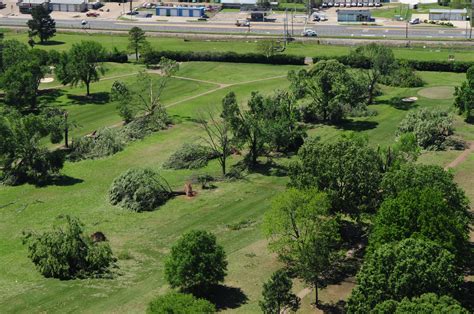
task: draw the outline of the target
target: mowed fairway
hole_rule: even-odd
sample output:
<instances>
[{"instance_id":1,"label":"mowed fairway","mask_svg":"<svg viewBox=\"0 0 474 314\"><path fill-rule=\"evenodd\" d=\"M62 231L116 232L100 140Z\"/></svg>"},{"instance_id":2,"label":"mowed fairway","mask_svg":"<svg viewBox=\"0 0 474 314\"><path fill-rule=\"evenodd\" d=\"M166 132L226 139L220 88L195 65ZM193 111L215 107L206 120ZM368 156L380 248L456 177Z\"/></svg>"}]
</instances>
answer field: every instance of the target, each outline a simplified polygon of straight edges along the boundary
<instances>
[{"instance_id":1,"label":"mowed fairway","mask_svg":"<svg viewBox=\"0 0 474 314\"><path fill-rule=\"evenodd\" d=\"M288 178L279 174L271 168L262 167L262 171L253 173L238 181L216 182L217 189L203 190L196 186L198 195L194 198L177 197L153 212L135 213L109 205L106 192L115 177L131 167L146 166L159 170L174 189L180 190L190 177L203 173L219 176L219 166L215 160L205 168L196 170L164 170L161 165L182 143L202 141L203 132L194 121L205 110L219 111L222 97L230 91L234 91L243 106L254 89L266 94L288 87L287 71L302 67L195 62L183 64L163 96L163 101L175 124L170 128L129 145L121 152L108 158L67 163L62 172L68 179L61 184L39 188L29 185L0 188L0 312L23 312L143 313L149 301L168 289L163 272L164 261L171 247L181 234L192 229L203 229L213 232L226 251L229 262L225 296L219 306L223 309L246 313L257 313L262 285L279 266L275 256L269 253L261 229L262 215L271 204L271 199L285 188ZM118 268L114 279L96 279L63 281L43 278L34 268L21 241L22 230L46 230L51 228L57 216L66 214L75 215L85 223L87 234L100 230L106 234L118 259ZM74 135L86 134L100 127L114 125L120 122L113 103L107 97L114 79L133 82L135 73L143 68L131 64L123 65L109 64L110 70L105 79L92 85L93 103L83 98L85 90L81 87L55 89L56 96L46 93L42 96L45 104L65 107L80 127L72 131ZM419 88L383 88L383 94L371 108L378 112L375 116L352 119L341 127L319 126L309 130L309 134L330 140L344 132L360 132L367 135L372 145L390 145L396 139L396 127L408 111L423 107L451 108L452 99L431 99L422 97L413 105L401 108L394 100L398 98L418 95ZM459 85L465 75L430 72L424 72L420 74L427 83L423 88ZM456 179L465 188L472 183L472 155L465 165L456 169ZM324 302L346 297L351 289L344 285L331 287L321 293ZM457 156L456 152L426 154L421 157L423 162L444 164ZM474 137L474 127L458 119L459 134L465 138ZM226 226L249 220L249 226L238 230L232 230ZM304 299L302 312L310 312L309 301L312 296ZM275 160L284 167L290 161L286 158ZM243 157L236 155L229 159L233 165ZM472 190L467 195L474 197Z\"/></svg>"}]
</instances>

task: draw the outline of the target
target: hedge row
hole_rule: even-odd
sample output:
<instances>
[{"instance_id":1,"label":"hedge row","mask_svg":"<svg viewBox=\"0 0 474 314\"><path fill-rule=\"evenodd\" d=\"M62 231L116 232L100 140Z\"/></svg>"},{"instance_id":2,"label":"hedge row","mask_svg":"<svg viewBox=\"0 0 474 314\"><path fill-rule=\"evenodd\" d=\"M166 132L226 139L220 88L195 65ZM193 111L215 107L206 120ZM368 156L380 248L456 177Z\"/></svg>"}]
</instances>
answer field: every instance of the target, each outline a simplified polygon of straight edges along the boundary
<instances>
[{"instance_id":1,"label":"hedge row","mask_svg":"<svg viewBox=\"0 0 474 314\"><path fill-rule=\"evenodd\" d=\"M277 64L281 65L285 64L294 65L304 65L305 57L282 54L278 54L267 58L265 55L256 53L247 53L241 54L233 52L204 52L172 51L149 51L142 56L142 61L148 65L158 64L161 58L164 57L181 62L192 61L205 61L224 62L247 63ZM466 72L469 67L474 66L474 62L448 61L432 61L404 60L414 69L420 71L430 71L453 72L462 73ZM344 64L354 68L370 68L370 60L360 56L344 55L346 56L338 56L324 57L320 56L312 58L314 63L322 60L335 59Z\"/></svg>"},{"instance_id":2,"label":"hedge row","mask_svg":"<svg viewBox=\"0 0 474 314\"><path fill-rule=\"evenodd\" d=\"M285 64L292 65L304 65L305 57L299 56L280 54L268 57L268 59L264 54L250 53L239 54L234 52L197 52L175 51L149 51L142 55L142 62L148 65L158 64L161 58L164 57L180 62L193 61L205 61L224 62L247 63L252 63L275 64L281 65Z\"/></svg>"},{"instance_id":3,"label":"hedge row","mask_svg":"<svg viewBox=\"0 0 474 314\"><path fill-rule=\"evenodd\" d=\"M472 66L474 66L474 62L448 61L429 61L411 60L397 59L400 61L405 61L414 69L420 71L433 71L450 72L465 73ZM370 67L370 60L366 58L359 56L353 57L355 56L346 55L342 56L322 57L320 56L313 58L313 62L315 63L322 60L335 59L344 64L351 67L356 68L364 68L366 69Z\"/></svg>"}]
</instances>

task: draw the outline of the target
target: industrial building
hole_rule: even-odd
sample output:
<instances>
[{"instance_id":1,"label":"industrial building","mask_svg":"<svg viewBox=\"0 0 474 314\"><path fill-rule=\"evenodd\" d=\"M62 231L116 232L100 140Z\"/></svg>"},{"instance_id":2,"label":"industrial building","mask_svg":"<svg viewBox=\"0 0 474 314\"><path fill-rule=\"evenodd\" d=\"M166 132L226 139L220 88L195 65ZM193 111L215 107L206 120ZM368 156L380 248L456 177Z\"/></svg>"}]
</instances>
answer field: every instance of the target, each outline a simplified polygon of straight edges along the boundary
<instances>
[{"instance_id":1,"label":"industrial building","mask_svg":"<svg viewBox=\"0 0 474 314\"><path fill-rule=\"evenodd\" d=\"M368 22L372 21L371 13L370 10L338 10L337 13L337 21L340 22Z\"/></svg>"},{"instance_id":2,"label":"industrial building","mask_svg":"<svg viewBox=\"0 0 474 314\"><path fill-rule=\"evenodd\" d=\"M221 3L223 8L237 8L250 7L252 8L256 6L257 4L257 0L220 0L220 4Z\"/></svg>"},{"instance_id":3,"label":"industrial building","mask_svg":"<svg viewBox=\"0 0 474 314\"><path fill-rule=\"evenodd\" d=\"M47 0L26 0L18 2L17 3L20 13L25 13L23 14L31 13L31 11L34 7L41 6L46 7L44 8L49 8L49 1Z\"/></svg>"},{"instance_id":4,"label":"industrial building","mask_svg":"<svg viewBox=\"0 0 474 314\"><path fill-rule=\"evenodd\" d=\"M468 15L467 9L463 8L465 9L430 9L429 14L429 20L438 21L465 21Z\"/></svg>"},{"instance_id":5,"label":"industrial building","mask_svg":"<svg viewBox=\"0 0 474 314\"><path fill-rule=\"evenodd\" d=\"M159 16L172 16L193 17L198 17L196 18L202 17L205 13L205 8L203 7L174 7L158 6L160 7L156 7L156 15Z\"/></svg>"},{"instance_id":6,"label":"industrial building","mask_svg":"<svg viewBox=\"0 0 474 314\"><path fill-rule=\"evenodd\" d=\"M50 8L52 11L73 12L83 12L87 11L88 7L86 0L50 0Z\"/></svg>"}]
</instances>

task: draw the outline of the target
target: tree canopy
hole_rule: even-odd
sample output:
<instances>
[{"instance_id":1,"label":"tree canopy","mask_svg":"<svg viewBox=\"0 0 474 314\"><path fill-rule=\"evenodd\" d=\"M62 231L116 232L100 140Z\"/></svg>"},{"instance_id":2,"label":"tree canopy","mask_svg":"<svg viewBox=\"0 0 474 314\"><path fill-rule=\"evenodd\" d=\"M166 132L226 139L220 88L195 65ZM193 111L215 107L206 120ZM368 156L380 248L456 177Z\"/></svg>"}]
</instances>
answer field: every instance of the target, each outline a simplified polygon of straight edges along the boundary
<instances>
[{"instance_id":1,"label":"tree canopy","mask_svg":"<svg viewBox=\"0 0 474 314\"><path fill-rule=\"evenodd\" d=\"M461 314L467 314L470 312L461 306L459 302L453 298L447 295L439 296L434 293L427 293L411 299L405 298L402 301L398 302L394 300L387 300L377 305L371 313L384 314L410 314L414 313L421 314L444 313Z\"/></svg>"},{"instance_id":2,"label":"tree canopy","mask_svg":"<svg viewBox=\"0 0 474 314\"><path fill-rule=\"evenodd\" d=\"M329 142L323 142L316 138L307 140L298 153L299 160L291 165L290 170L291 185L298 188L315 187L328 195L333 212L342 212L358 217L362 212L374 212L379 203L379 186L382 179L381 162L378 152L369 146L365 139L353 137L341 137L335 141Z\"/></svg>"},{"instance_id":3,"label":"tree canopy","mask_svg":"<svg viewBox=\"0 0 474 314\"><path fill-rule=\"evenodd\" d=\"M368 313L378 304L387 300L401 301L405 297L410 298L431 292L442 294L449 294L456 291L463 280L461 273L455 265L455 256L434 242L424 239L409 238L398 242L381 245L373 252L366 256L362 267L357 276L357 285L353 290L348 302L348 313Z\"/></svg>"},{"instance_id":4,"label":"tree canopy","mask_svg":"<svg viewBox=\"0 0 474 314\"><path fill-rule=\"evenodd\" d=\"M296 311L299 307L300 299L291 291L293 284L286 271L281 269L273 273L270 279L264 283L262 292L263 300L259 302L260 307L263 313L268 314L280 314L281 309L288 308L293 311Z\"/></svg>"},{"instance_id":5,"label":"tree canopy","mask_svg":"<svg viewBox=\"0 0 474 314\"><path fill-rule=\"evenodd\" d=\"M170 292L166 294L158 297L151 301L148 306L146 313L149 314L211 314L216 312L216 309L214 305L208 301L204 299L199 299L190 294L179 293L175 292Z\"/></svg>"},{"instance_id":6,"label":"tree canopy","mask_svg":"<svg viewBox=\"0 0 474 314\"><path fill-rule=\"evenodd\" d=\"M90 83L98 81L105 72L103 64L105 57L105 49L100 43L93 41L82 41L79 43L73 44L71 49L61 55L60 61L56 67L55 72L57 77L64 85L68 84L75 85L82 83L86 86L86 96L90 96Z\"/></svg>"},{"instance_id":7,"label":"tree canopy","mask_svg":"<svg viewBox=\"0 0 474 314\"><path fill-rule=\"evenodd\" d=\"M140 28L136 26L132 27L129 31L129 41L128 48L134 52L135 54L136 60L140 59L139 58L139 52L141 52L149 47L149 43L147 42L145 32Z\"/></svg>"},{"instance_id":8,"label":"tree canopy","mask_svg":"<svg viewBox=\"0 0 474 314\"><path fill-rule=\"evenodd\" d=\"M471 66L468 70L466 74L466 81L464 81L460 87L456 87L454 97L455 95L454 105L457 109L459 114L463 114L466 118L468 120L472 119L472 110L474 110L474 66Z\"/></svg>"},{"instance_id":9,"label":"tree canopy","mask_svg":"<svg viewBox=\"0 0 474 314\"><path fill-rule=\"evenodd\" d=\"M27 22L29 29L29 38L39 36L41 43L43 43L55 35L56 31L56 25L55 21L51 18L49 10L41 5L39 5L32 8L31 13L32 19Z\"/></svg>"},{"instance_id":10,"label":"tree canopy","mask_svg":"<svg viewBox=\"0 0 474 314\"><path fill-rule=\"evenodd\" d=\"M181 290L191 292L196 295L204 295L209 292L209 289L223 281L226 275L227 267L226 255L223 248L217 243L216 238L212 233L206 231L194 230L184 234L173 246L170 254L165 263L165 276L167 280L172 287L179 287Z\"/></svg>"}]
</instances>

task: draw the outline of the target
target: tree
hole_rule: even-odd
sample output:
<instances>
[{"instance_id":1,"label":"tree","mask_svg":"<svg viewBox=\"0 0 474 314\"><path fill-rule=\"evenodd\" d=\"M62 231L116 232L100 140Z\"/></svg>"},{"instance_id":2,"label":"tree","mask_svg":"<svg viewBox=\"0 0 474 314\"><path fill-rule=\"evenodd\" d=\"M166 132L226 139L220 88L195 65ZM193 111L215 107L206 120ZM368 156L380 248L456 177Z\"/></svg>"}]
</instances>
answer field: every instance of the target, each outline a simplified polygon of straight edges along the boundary
<instances>
[{"instance_id":1,"label":"tree","mask_svg":"<svg viewBox=\"0 0 474 314\"><path fill-rule=\"evenodd\" d=\"M381 161L378 152L369 146L365 139L354 137L342 137L332 142L323 142L316 138L307 140L298 152L299 160L290 164L290 173L291 185L298 188L313 187L328 194L332 211L348 214L356 218L362 213L373 212L378 206L380 199L379 186L382 179Z\"/></svg>"},{"instance_id":2,"label":"tree","mask_svg":"<svg viewBox=\"0 0 474 314\"><path fill-rule=\"evenodd\" d=\"M418 110L409 112L403 120L399 124L397 133L399 134L412 133L415 137L419 146L425 149L432 150L437 150L445 148L445 143L448 137L452 135L454 131L453 122L453 118L448 112L444 111L424 108Z\"/></svg>"},{"instance_id":3,"label":"tree","mask_svg":"<svg viewBox=\"0 0 474 314\"><path fill-rule=\"evenodd\" d=\"M300 298L291 292L293 284L286 271L280 269L273 273L271 278L263 286L263 293L262 291L263 300L259 302L260 307L263 313L268 314L280 314L281 310L285 308L288 308L296 312L300 304Z\"/></svg>"},{"instance_id":4,"label":"tree","mask_svg":"<svg viewBox=\"0 0 474 314\"><path fill-rule=\"evenodd\" d=\"M459 215L464 216L465 212L469 210L469 201L464 192L454 181L454 177L452 173L445 171L441 166L416 164L407 163L398 169L385 173L379 189L383 192L383 199L394 198L404 191L411 190L420 190L427 187L440 191L450 208L457 211Z\"/></svg>"},{"instance_id":5,"label":"tree","mask_svg":"<svg viewBox=\"0 0 474 314\"><path fill-rule=\"evenodd\" d=\"M300 96L307 96L303 99L308 99L309 103L304 107L305 119L311 121L317 121L339 123L351 109L361 104L363 100L357 83L344 65L335 60L324 60L316 63L306 75L292 73L288 77L295 82L292 82L293 90Z\"/></svg>"},{"instance_id":6,"label":"tree","mask_svg":"<svg viewBox=\"0 0 474 314\"><path fill-rule=\"evenodd\" d=\"M69 216L65 216L66 224L64 227L58 226L51 231L40 234L30 232L24 233L24 242L28 247L29 257L43 276L64 279L83 278L92 277L106 273L111 265L115 262L110 246L107 241L95 242L89 237L84 235L83 224L76 218Z\"/></svg>"},{"instance_id":7,"label":"tree","mask_svg":"<svg viewBox=\"0 0 474 314\"><path fill-rule=\"evenodd\" d=\"M379 304L374 308L373 313L384 314L402 314L417 313L422 314L443 313L469 314L468 310L462 307L460 303L455 299L447 295L439 296L434 293L427 293L411 299L405 298L402 301L398 302L394 300L388 300Z\"/></svg>"},{"instance_id":8,"label":"tree","mask_svg":"<svg viewBox=\"0 0 474 314\"><path fill-rule=\"evenodd\" d=\"M407 163L414 163L418 158L420 154L420 148L417 143L415 135L412 133L404 133L399 136L396 143L394 145L386 147L378 147L378 151L380 155L382 162L382 168L383 172L398 169L403 165Z\"/></svg>"},{"instance_id":9,"label":"tree","mask_svg":"<svg viewBox=\"0 0 474 314\"><path fill-rule=\"evenodd\" d=\"M396 242L413 236L431 240L435 242L455 255L458 261L467 260L469 257L469 225L471 220L469 212L460 213L457 208L451 208L441 191L431 188L425 188L421 189L412 189L403 191L395 197L386 199L381 205L377 213L372 231L370 237L370 246L374 249L385 243Z\"/></svg>"},{"instance_id":10,"label":"tree","mask_svg":"<svg viewBox=\"0 0 474 314\"><path fill-rule=\"evenodd\" d=\"M185 291L189 291L196 295L204 295L209 292L209 289L223 281L226 275L227 267L226 255L222 246L218 245L216 241L216 237L210 232L198 230L194 230L184 234L171 249L171 253L165 263L165 276L167 280L172 287L178 287Z\"/></svg>"},{"instance_id":11,"label":"tree","mask_svg":"<svg viewBox=\"0 0 474 314\"><path fill-rule=\"evenodd\" d=\"M363 63L364 62L368 63L369 68L364 72L367 78L368 82L367 95L368 93L367 103L372 105L378 82L385 76L388 76L395 69L396 61L392 50L388 47L374 43L363 46L361 46L352 51L349 57L355 60L359 60Z\"/></svg>"},{"instance_id":12,"label":"tree","mask_svg":"<svg viewBox=\"0 0 474 314\"><path fill-rule=\"evenodd\" d=\"M118 204L126 208L137 212L153 210L163 204L172 197L172 192L166 180L155 171L148 168L131 168L126 171L116 178L114 180L109 190L109 201L114 205Z\"/></svg>"},{"instance_id":13,"label":"tree","mask_svg":"<svg viewBox=\"0 0 474 314\"><path fill-rule=\"evenodd\" d=\"M472 111L474 108L474 66L471 66L468 70L466 74L467 80L463 82L461 86L456 87L454 95L455 97L454 101L454 105L457 109L459 114L463 114L469 122L472 118Z\"/></svg>"},{"instance_id":14,"label":"tree","mask_svg":"<svg viewBox=\"0 0 474 314\"><path fill-rule=\"evenodd\" d=\"M194 313L211 314L216 312L216 309L214 305L208 301L204 299L198 299L193 296L194 295L174 292L170 292L166 294L158 297L151 301L148 306L147 310L147 314L164 314L162 313L173 314Z\"/></svg>"},{"instance_id":15,"label":"tree","mask_svg":"<svg viewBox=\"0 0 474 314\"><path fill-rule=\"evenodd\" d=\"M145 33L141 28L135 26L135 27L131 28L129 32L129 41L128 48L134 52L137 60L139 59L139 52L149 47L149 43L147 42Z\"/></svg>"},{"instance_id":16,"label":"tree","mask_svg":"<svg viewBox=\"0 0 474 314\"><path fill-rule=\"evenodd\" d=\"M25 45L15 40L8 40L3 43L1 57L3 74L0 80L1 86L5 93L5 100L6 104L21 111L32 111L36 110L38 90L41 79L50 71L47 66L48 60L44 57L46 53L40 53L38 49L30 49Z\"/></svg>"},{"instance_id":17,"label":"tree","mask_svg":"<svg viewBox=\"0 0 474 314\"><path fill-rule=\"evenodd\" d=\"M318 288L326 285L332 270L338 257L337 245L340 240L339 231L339 226L336 220L329 215L329 202L325 194L314 189L300 190L291 188L282 194L276 197L270 210L265 213L263 226L265 234L270 241L269 248L278 254L280 260L284 262L290 270L307 283L315 288L316 303L318 306Z\"/></svg>"},{"instance_id":18,"label":"tree","mask_svg":"<svg viewBox=\"0 0 474 314\"><path fill-rule=\"evenodd\" d=\"M230 150L231 142L229 131L229 125L227 121L218 121L211 112L208 112L208 121L203 115L200 119L201 128L205 131L206 135L205 140L216 156L221 167L222 175L225 176L227 171L227 159L230 154Z\"/></svg>"},{"instance_id":19,"label":"tree","mask_svg":"<svg viewBox=\"0 0 474 314\"><path fill-rule=\"evenodd\" d=\"M276 53L278 49L278 45L276 41L274 40L259 40L257 43L257 51L265 56L267 59L271 57Z\"/></svg>"},{"instance_id":20,"label":"tree","mask_svg":"<svg viewBox=\"0 0 474 314\"><path fill-rule=\"evenodd\" d=\"M175 61L165 58L161 58L159 65L161 72L161 77L157 78L145 72L141 72L137 75L135 84L128 85L118 81L114 82L111 92L113 100L117 101L120 114L126 122L132 121L139 115L146 116L152 119L159 124L167 124L169 121L166 111L161 101L162 94L173 75L179 70L179 64Z\"/></svg>"},{"instance_id":21,"label":"tree","mask_svg":"<svg viewBox=\"0 0 474 314\"><path fill-rule=\"evenodd\" d=\"M56 31L56 26L55 22L51 17L48 9L41 5L33 7L31 11L32 19L27 22L29 29L29 38L37 36L40 38L41 43L43 43L55 35Z\"/></svg>"},{"instance_id":22,"label":"tree","mask_svg":"<svg viewBox=\"0 0 474 314\"><path fill-rule=\"evenodd\" d=\"M0 116L0 158L0 162L3 167L2 173L0 177L4 184L14 185L27 182L39 185L47 183L50 179L58 174L64 163L64 154L60 151L50 151L46 148L41 146L40 141L46 136L59 133L55 130L56 126L52 124L42 115L30 115L22 116L17 113L12 113ZM62 139L53 137L51 141L57 143Z\"/></svg>"},{"instance_id":23,"label":"tree","mask_svg":"<svg viewBox=\"0 0 474 314\"><path fill-rule=\"evenodd\" d=\"M368 255L365 259L361 269L357 276L358 285L354 288L348 302L347 313L368 313L378 304L387 300L401 301L405 297L410 298L431 292L441 294L451 294L458 289L463 280L461 272L455 267L455 256L437 244L425 239L408 238L397 243L384 244Z\"/></svg>"},{"instance_id":24,"label":"tree","mask_svg":"<svg viewBox=\"0 0 474 314\"><path fill-rule=\"evenodd\" d=\"M81 41L81 43L73 44L72 48L67 52L62 54L59 62L56 67L55 71L56 75L63 85L67 84L76 85L79 83L83 83L86 87L86 96L90 96L90 83L98 81L101 75L105 74L105 69L102 64L105 58L105 50L100 43L93 41Z\"/></svg>"}]
</instances>

